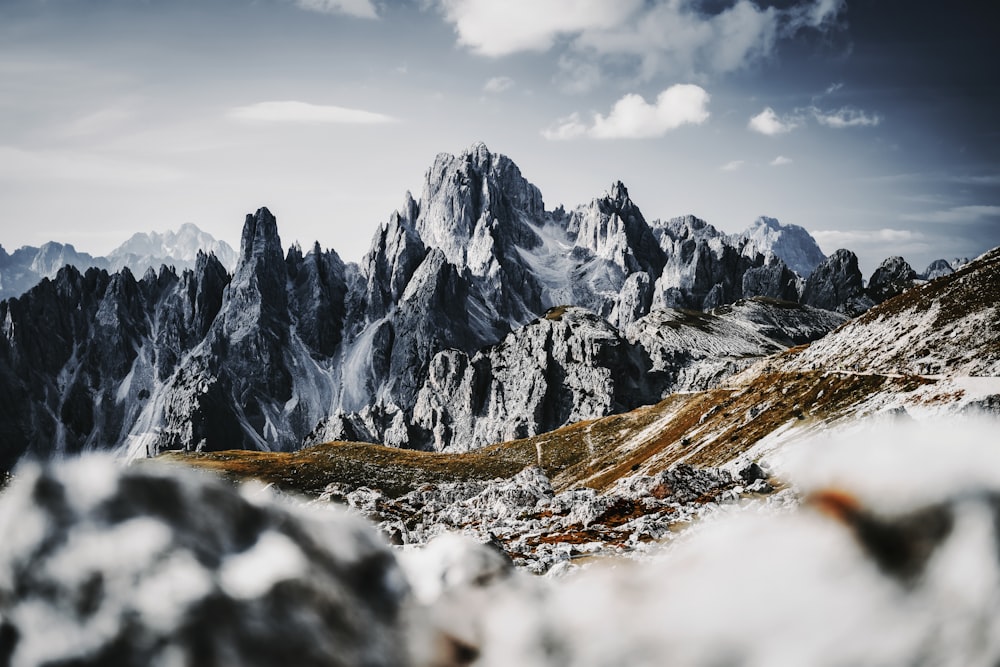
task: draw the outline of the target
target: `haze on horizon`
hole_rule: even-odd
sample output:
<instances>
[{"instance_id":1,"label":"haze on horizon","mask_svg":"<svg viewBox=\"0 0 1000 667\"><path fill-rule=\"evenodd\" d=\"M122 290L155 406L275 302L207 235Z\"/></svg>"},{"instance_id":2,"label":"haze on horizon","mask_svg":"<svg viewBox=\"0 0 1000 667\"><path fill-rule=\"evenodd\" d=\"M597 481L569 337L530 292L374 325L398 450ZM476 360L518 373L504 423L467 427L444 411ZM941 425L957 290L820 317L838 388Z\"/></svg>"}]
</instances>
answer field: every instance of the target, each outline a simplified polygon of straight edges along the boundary
<instances>
[{"instance_id":1,"label":"haze on horizon","mask_svg":"<svg viewBox=\"0 0 1000 667\"><path fill-rule=\"evenodd\" d=\"M100 256L138 231L163 231L190 222L235 246L245 213L265 204L277 215L283 244L319 242L352 261L361 258L375 230L402 202L406 189L419 198L423 174L440 151L457 153L478 141L512 158L542 191L547 207L583 205L621 179L648 220L695 213L726 232L740 231L762 214L809 229L827 254L842 246L857 251L866 277L885 256L901 254L920 272L933 258L975 255L1000 243L1000 132L996 129L1000 50L992 34L996 11L969 0L946 5L898 0L508 0L219 0L208 4L194 0L6 0L0 7L0 201L5 206L0 241L7 250L56 239Z\"/></svg>"}]
</instances>

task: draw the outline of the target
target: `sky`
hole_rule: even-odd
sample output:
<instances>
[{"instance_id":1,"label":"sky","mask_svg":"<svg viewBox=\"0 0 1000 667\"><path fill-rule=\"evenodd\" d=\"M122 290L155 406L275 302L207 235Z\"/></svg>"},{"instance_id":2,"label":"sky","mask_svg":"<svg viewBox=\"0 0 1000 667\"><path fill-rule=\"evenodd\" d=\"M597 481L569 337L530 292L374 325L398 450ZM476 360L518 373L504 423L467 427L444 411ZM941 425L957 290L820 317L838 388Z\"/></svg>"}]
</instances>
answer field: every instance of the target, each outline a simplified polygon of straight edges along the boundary
<instances>
[{"instance_id":1,"label":"sky","mask_svg":"<svg viewBox=\"0 0 1000 667\"><path fill-rule=\"evenodd\" d=\"M277 216L283 243L332 247L347 261L361 259L378 225L402 205L407 189L419 198L425 172L439 152L458 153L479 141L513 159L543 194L547 208L583 206L621 179L648 220L695 214L726 232L740 232L762 214L809 229L827 254L843 246L857 252L866 279L884 257L901 254L920 272L933 259L976 255L1000 243L1000 47L994 33L1000 10L978 0L945 3L916 0L69 0L0 0L0 242L7 250L57 240L101 256L138 231L167 231L189 221L236 247L245 214L265 205Z\"/></svg>"}]
</instances>

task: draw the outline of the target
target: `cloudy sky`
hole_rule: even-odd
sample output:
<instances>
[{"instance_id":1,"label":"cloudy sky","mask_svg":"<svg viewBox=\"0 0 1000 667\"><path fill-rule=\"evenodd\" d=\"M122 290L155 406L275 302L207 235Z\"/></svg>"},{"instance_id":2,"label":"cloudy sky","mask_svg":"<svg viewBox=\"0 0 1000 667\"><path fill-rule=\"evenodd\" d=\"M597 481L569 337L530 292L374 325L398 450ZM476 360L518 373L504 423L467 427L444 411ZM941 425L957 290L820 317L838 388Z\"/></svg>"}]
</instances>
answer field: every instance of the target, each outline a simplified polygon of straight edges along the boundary
<instances>
[{"instance_id":1,"label":"cloudy sky","mask_svg":"<svg viewBox=\"0 0 1000 667\"><path fill-rule=\"evenodd\" d=\"M946 3L912 0L0 0L0 241L7 250L56 239L102 255L137 231L167 230L189 221L236 245L244 214L266 204L278 217L283 241L334 247L348 261L361 258L377 225L402 204L406 189L418 197L424 173L438 152L459 152L479 140L518 163L526 177L540 187L548 207L582 205L621 179L648 219L694 213L725 231L740 231L762 214L807 227L828 253L845 246L857 251L867 276L886 255L902 254L920 271L933 258L977 254L1000 243L1000 53L994 33L998 17L979 0Z\"/></svg>"}]
</instances>

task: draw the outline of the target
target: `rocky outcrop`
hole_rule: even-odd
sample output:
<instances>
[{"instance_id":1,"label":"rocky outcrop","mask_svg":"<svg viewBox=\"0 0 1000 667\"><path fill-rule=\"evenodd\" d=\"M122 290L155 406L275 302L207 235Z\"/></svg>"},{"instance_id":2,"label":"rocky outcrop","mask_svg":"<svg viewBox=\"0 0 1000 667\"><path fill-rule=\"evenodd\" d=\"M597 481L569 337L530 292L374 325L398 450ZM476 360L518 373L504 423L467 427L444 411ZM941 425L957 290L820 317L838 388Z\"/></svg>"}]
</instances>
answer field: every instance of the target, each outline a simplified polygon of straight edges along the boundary
<instances>
[{"instance_id":1,"label":"rocky outcrop","mask_svg":"<svg viewBox=\"0 0 1000 667\"><path fill-rule=\"evenodd\" d=\"M799 296L801 279L779 259L771 259L767 265L747 269L742 278L742 293L744 298L757 297L763 297L791 302L798 302Z\"/></svg>"},{"instance_id":2,"label":"rocky outcrop","mask_svg":"<svg viewBox=\"0 0 1000 667\"><path fill-rule=\"evenodd\" d=\"M410 664L407 612L408 586L392 552L364 520L339 511L307 512L279 502L262 492L239 491L219 479L167 466L119 468L108 458L87 458L44 469L25 466L0 499L0 650L8 665L119 665L130 667L165 664L351 666L393 666Z\"/></svg>"},{"instance_id":3,"label":"rocky outcrop","mask_svg":"<svg viewBox=\"0 0 1000 667\"><path fill-rule=\"evenodd\" d=\"M813 307L845 313L850 316L855 316L871 307L872 302L865 293L863 279L858 266L857 256L849 250L839 249L818 265L806 281L802 294L802 303Z\"/></svg>"},{"instance_id":4,"label":"rocky outcrop","mask_svg":"<svg viewBox=\"0 0 1000 667\"><path fill-rule=\"evenodd\" d=\"M327 358L333 355L339 347L342 337L348 291L346 267L335 251L324 251L316 242L311 252L304 256L298 247L290 248L285 260L289 283L289 308L297 333L316 358Z\"/></svg>"},{"instance_id":5,"label":"rocky outcrop","mask_svg":"<svg viewBox=\"0 0 1000 667\"><path fill-rule=\"evenodd\" d=\"M290 252L287 263L282 251L275 218L265 207L246 218L236 272L223 294L221 306L206 335L169 380L157 388L150 406L131 432L133 452L153 454L166 449L290 449L300 446L302 438L324 415L333 392L318 379L324 370L312 359L336 348L343 325L342 316L346 287L343 266L336 255L316 249L303 259L300 252Z\"/></svg>"},{"instance_id":6,"label":"rocky outcrop","mask_svg":"<svg viewBox=\"0 0 1000 667\"><path fill-rule=\"evenodd\" d=\"M655 277L662 273L666 259L641 212L632 201L624 184L618 180L604 197L593 200L589 206L578 209L570 215L567 225L567 234L575 242L575 249L585 251L584 255L609 262L620 270L623 276L641 272Z\"/></svg>"},{"instance_id":7,"label":"rocky outcrop","mask_svg":"<svg viewBox=\"0 0 1000 667\"><path fill-rule=\"evenodd\" d=\"M667 259L662 273L656 281L652 307L679 308L707 310L726 303L731 303L743 297L743 277L748 270L763 265L763 256L749 258L728 242L725 236L708 223L693 216L687 216L654 225L653 231Z\"/></svg>"},{"instance_id":8,"label":"rocky outcrop","mask_svg":"<svg viewBox=\"0 0 1000 667\"><path fill-rule=\"evenodd\" d=\"M530 436L579 420L621 412L649 398L651 390L644 384L642 359L612 326L592 313L581 309L560 307L511 334L497 345L471 356L459 350L446 350L434 356L413 411L414 425L421 430L428 445L435 450L464 451L495 442Z\"/></svg>"},{"instance_id":9,"label":"rocky outcrop","mask_svg":"<svg viewBox=\"0 0 1000 667\"><path fill-rule=\"evenodd\" d=\"M593 313L576 307L556 307L540 319L511 333L498 344L471 355L455 348L440 352L432 359L413 410L412 442L435 450L464 451L500 441L533 436L577 421L617 413L657 401L671 392L699 390L717 386L722 380L764 356L818 338L846 321L843 315L775 300L751 299L708 312L659 309L627 326L623 334Z\"/></svg>"},{"instance_id":10,"label":"rocky outcrop","mask_svg":"<svg viewBox=\"0 0 1000 667\"><path fill-rule=\"evenodd\" d=\"M902 257L894 256L883 261L872 275L868 283L867 294L876 304L880 303L900 294L913 286L918 275Z\"/></svg>"}]
</instances>

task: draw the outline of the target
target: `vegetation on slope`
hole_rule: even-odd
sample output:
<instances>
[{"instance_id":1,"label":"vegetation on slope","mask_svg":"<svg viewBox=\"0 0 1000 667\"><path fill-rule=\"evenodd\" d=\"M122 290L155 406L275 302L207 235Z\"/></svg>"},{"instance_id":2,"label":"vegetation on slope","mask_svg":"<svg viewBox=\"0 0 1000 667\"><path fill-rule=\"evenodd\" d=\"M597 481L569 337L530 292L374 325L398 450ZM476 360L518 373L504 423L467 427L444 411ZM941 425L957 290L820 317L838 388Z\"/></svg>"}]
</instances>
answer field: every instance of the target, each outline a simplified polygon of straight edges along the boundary
<instances>
[{"instance_id":1,"label":"vegetation on slope","mask_svg":"<svg viewBox=\"0 0 1000 667\"><path fill-rule=\"evenodd\" d=\"M255 478L290 492L316 496L332 481L354 488L365 486L382 489L388 496L398 496L429 482L510 477L529 465L541 465L558 491L582 485L605 490L623 477L640 472L650 475L682 461L698 466L720 465L748 451L755 443L784 425L811 420L827 421L850 414L869 396L878 391L908 392L927 382L917 377L891 377L876 375L765 372L743 387L673 395L658 404L623 414L575 424L552 432L460 454L421 452L364 443L329 442L291 453L240 451L164 455L160 458L218 471L233 479Z\"/></svg>"}]
</instances>

